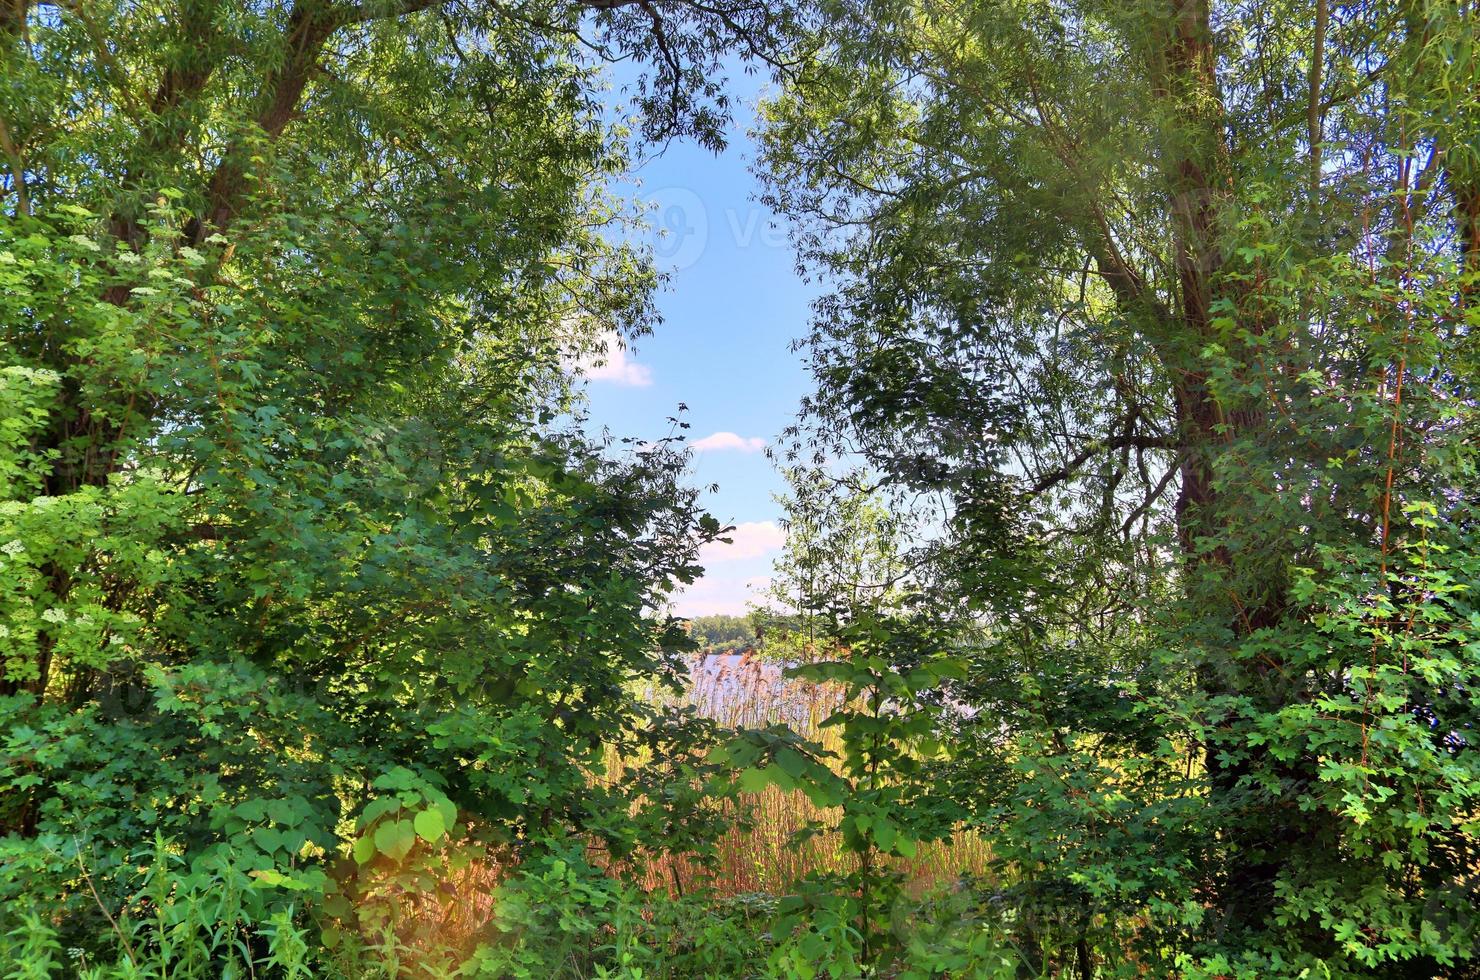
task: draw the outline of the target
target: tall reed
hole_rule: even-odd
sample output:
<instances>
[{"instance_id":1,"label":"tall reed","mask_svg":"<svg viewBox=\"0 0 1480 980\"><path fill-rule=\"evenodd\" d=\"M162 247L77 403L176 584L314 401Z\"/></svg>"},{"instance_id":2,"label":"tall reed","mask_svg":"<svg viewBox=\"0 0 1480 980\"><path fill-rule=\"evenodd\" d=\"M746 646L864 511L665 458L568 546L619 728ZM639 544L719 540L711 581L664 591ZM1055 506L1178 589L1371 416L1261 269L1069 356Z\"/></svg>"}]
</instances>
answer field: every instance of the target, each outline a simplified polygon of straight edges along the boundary
<instances>
[{"instance_id":1,"label":"tall reed","mask_svg":"<svg viewBox=\"0 0 1480 980\"><path fill-rule=\"evenodd\" d=\"M705 884L723 897L758 892L783 893L810 873L853 870L855 860L836 833L816 834L798 843L796 833L815 823L831 826L838 816L836 809L816 807L801 791L785 791L773 785L758 793L742 794L739 801L749 819L733 827L719 842L719 869L711 876L681 855L654 855L645 865L643 880L646 887L688 890ZM762 727L784 722L800 735L836 752L841 748L839 728L823 728L821 723L842 706L842 695L835 686L785 678L783 665L746 651L738 654L698 655L691 659L689 684L680 697L653 689L647 696L660 703L691 707L727 728ZM884 862L901 870L916 891L947 884L965 875L984 876L991 856L986 841L973 831L961 831L948 841L921 846L913 859L889 858ZM637 761L613 756L608 762L607 779L619 782Z\"/></svg>"}]
</instances>

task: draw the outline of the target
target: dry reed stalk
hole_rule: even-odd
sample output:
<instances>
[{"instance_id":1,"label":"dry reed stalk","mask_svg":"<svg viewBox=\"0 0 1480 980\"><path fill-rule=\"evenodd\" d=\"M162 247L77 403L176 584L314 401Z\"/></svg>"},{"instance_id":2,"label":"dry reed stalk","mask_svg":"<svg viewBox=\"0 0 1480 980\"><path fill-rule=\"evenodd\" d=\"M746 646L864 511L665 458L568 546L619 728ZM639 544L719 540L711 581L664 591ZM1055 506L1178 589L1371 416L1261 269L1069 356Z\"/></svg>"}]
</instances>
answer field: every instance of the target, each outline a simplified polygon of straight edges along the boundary
<instances>
[{"instance_id":1,"label":"dry reed stalk","mask_svg":"<svg viewBox=\"0 0 1480 980\"><path fill-rule=\"evenodd\" d=\"M720 861L712 876L682 855L654 854L645 861L640 878L646 888L688 891L705 885L721 896L786 891L813 872L852 870L857 860L843 849L838 834L818 834L799 844L792 838L811 823L834 824L840 813L834 808L818 808L802 793L769 786L762 793L741 795L739 802L749 813L748 826L734 826L718 843ZM690 671L692 682L679 700L667 695L661 703L689 707L729 728L760 727L784 722L800 735L836 752L841 748L838 729L823 729L820 724L843 704L838 688L786 678L780 665L746 653L693 660ZM949 840L922 846L914 859L887 858L884 864L901 869L915 891L955 882L963 875L986 875L990 859L989 845L974 832L962 831ZM619 781L629 760L614 759L607 777Z\"/></svg>"},{"instance_id":2,"label":"dry reed stalk","mask_svg":"<svg viewBox=\"0 0 1480 980\"><path fill-rule=\"evenodd\" d=\"M742 794L738 801L750 819L733 827L718 842L719 861L712 873L685 854L645 853L626 866L646 890L689 893L704 887L723 898L758 892L784 894L812 872L856 870L856 857L845 850L837 833L818 834L798 844L793 835L813 823L832 824L840 816L836 808L818 808L802 793L769 786L762 793ZM843 705L838 688L785 678L780 665L746 653L713 658L695 657L690 666L691 683L680 697L656 686L641 692L656 707L688 707L728 728L763 727L781 722L833 752L842 748L837 728L821 729L821 723ZM510 870L506 864L476 861L460 871L450 872L436 900L424 902L417 910L415 933L457 946L472 942L492 914L493 892ZM922 845L914 859L885 858L883 864L903 871L912 891L919 892L950 884L964 875L985 876L990 860L989 844L973 831L961 831L948 841ZM603 772L592 777L604 785L620 785L632 770L648 761L608 750ZM596 865L616 870L617 864L594 843L590 854Z\"/></svg>"}]
</instances>

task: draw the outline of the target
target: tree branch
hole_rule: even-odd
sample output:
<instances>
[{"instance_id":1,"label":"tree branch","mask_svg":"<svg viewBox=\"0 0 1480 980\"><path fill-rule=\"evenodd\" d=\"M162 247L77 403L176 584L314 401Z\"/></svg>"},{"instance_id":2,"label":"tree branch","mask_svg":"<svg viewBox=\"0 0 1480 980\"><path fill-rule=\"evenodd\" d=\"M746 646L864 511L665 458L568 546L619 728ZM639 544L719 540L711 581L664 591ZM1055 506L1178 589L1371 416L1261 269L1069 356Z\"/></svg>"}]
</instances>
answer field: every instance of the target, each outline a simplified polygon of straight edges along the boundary
<instances>
[{"instance_id":1,"label":"tree branch","mask_svg":"<svg viewBox=\"0 0 1480 980\"><path fill-rule=\"evenodd\" d=\"M1310 194L1313 204L1319 193L1322 161L1322 112L1320 102L1325 43L1329 10L1327 0L1316 0L1313 52L1309 78L1308 122L1308 136L1310 159Z\"/></svg>"},{"instance_id":2,"label":"tree branch","mask_svg":"<svg viewBox=\"0 0 1480 980\"><path fill-rule=\"evenodd\" d=\"M1091 440L1072 458L1061 466L1039 478L1030 489L1029 495L1037 495L1071 478L1092 458L1102 452L1126 449L1176 449L1176 441L1167 436L1140 434L1127 431L1117 436ZM1133 416L1127 420L1127 426L1134 424Z\"/></svg>"}]
</instances>

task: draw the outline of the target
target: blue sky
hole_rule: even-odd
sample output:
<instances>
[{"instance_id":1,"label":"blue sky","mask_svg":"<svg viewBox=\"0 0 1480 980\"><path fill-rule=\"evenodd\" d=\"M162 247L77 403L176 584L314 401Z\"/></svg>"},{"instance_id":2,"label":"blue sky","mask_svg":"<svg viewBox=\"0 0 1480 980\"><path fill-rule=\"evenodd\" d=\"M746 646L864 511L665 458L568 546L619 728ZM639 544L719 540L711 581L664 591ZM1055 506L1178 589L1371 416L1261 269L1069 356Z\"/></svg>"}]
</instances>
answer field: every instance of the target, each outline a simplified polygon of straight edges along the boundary
<instances>
[{"instance_id":1,"label":"blue sky","mask_svg":"<svg viewBox=\"0 0 1480 980\"><path fill-rule=\"evenodd\" d=\"M636 186L615 189L657 204L648 217L653 229L647 237L660 267L672 271L669 286L657 299L664 321L632 350L614 355L591 376L587 386L592 423L617 435L651 439L666 435L680 403L687 405L688 437L696 449L691 480L697 485L719 484L718 492L706 496L706 507L723 523L738 525L732 546L713 546L703 554L707 574L675 603L681 615L743 612L754 588L766 578L783 538L776 524L780 510L771 498L785 486L762 451L794 418L800 398L810 387L809 376L789 343L805 331L814 289L798 279L784 223L757 201L759 186L749 168L755 148L748 136L761 83L736 71L730 76L736 114L727 150L718 155L679 141L639 168Z\"/></svg>"}]
</instances>

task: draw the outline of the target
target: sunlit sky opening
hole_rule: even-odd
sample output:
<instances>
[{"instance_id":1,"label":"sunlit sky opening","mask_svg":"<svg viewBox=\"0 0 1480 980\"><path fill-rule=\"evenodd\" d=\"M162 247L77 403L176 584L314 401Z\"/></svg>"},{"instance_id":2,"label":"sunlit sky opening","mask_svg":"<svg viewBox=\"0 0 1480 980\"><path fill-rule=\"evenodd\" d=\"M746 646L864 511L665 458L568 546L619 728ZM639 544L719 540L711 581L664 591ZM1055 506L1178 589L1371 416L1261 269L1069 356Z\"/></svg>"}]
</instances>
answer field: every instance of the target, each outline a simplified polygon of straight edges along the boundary
<instances>
[{"instance_id":1,"label":"sunlit sky opening","mask_svg":"<svg viewBox=\"0 0 1480 980\"><path fill-rule=\"evenodd\" d=\"M750 134L764 81L735 70L731 76L736 106L727 149L718 156L687 142L675 142L640 167L634 184L614 188L653 203L649 241L660 267L672 273L668 288L657 297L663 322L631 350L615 353L587 381L592 423L617 435L649 440L667 435L680 404L686 405L687 437L694 451L693 483L720 487L705 498L706 507L723 523L736 525L732 544L708 546L701 556L707 573L675 603L678 614L743 613L758 588L763 586L785 538L778 525L779 508L772 498L785 484L764 452L792 420L809 380L800 357L789 346L805 330L815 289L795 275L795 256L779 218L758 201L760 185L749 169L756 152Z\"/></svg>"}]
</instances>

